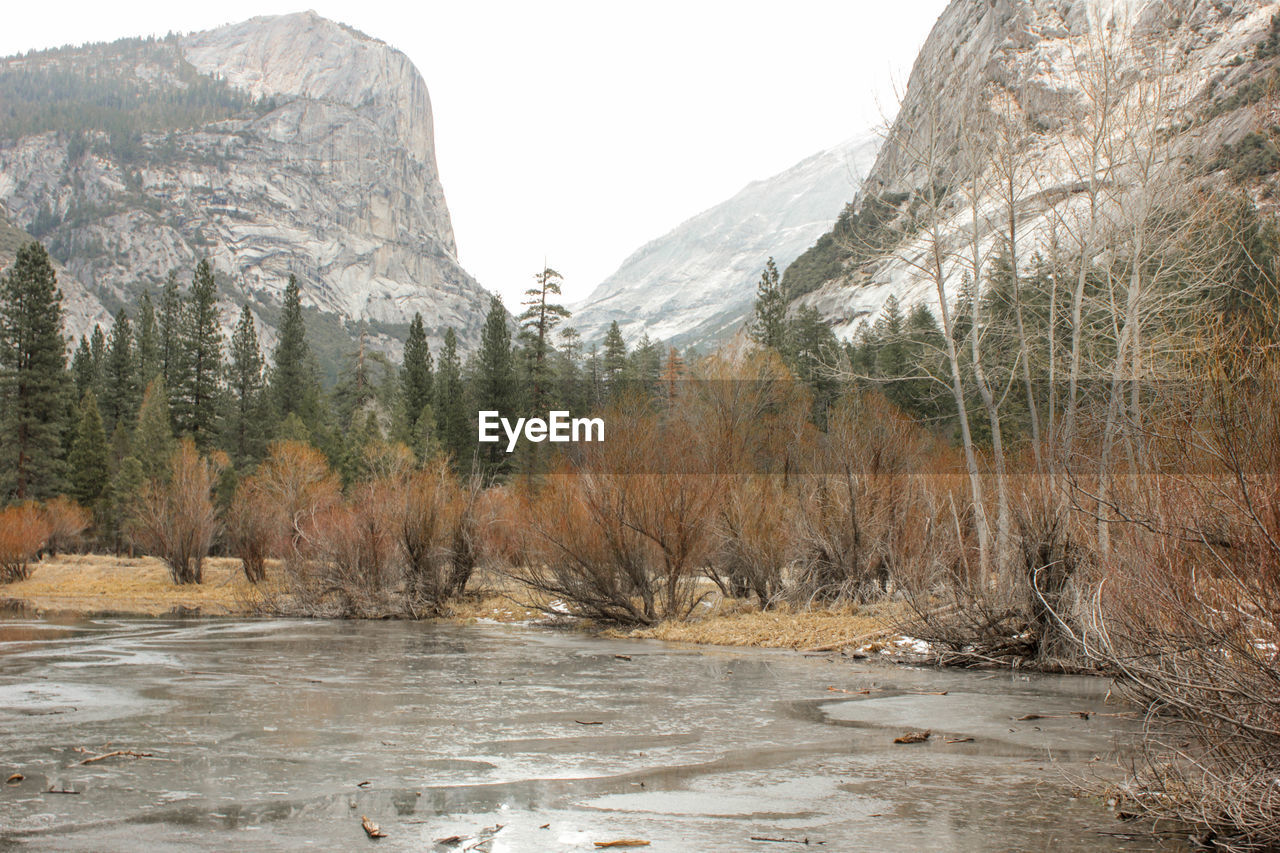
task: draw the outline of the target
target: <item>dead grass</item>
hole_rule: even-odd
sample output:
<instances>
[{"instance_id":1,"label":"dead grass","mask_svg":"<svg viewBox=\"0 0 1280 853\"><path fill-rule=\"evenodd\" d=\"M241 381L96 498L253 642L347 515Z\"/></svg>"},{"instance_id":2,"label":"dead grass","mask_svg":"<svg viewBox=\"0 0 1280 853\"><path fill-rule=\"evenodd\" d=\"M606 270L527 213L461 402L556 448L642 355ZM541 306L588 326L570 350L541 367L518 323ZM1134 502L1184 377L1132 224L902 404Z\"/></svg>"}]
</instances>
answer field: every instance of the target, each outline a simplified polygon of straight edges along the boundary
<instances>
[{"instance_id":1,"label":"dead grass","mask_svg":"<svg viewBox=\"0 0 1280 853\"><path fill-rule=\"evenodd\" d=\"M521 622L545 620L548 615L536 605L547 603L548 598L507 577L481 569L474 573L465 594L448 602L445 618L462 622L470 622L484 620L502 622Z\"/></svg>"},{"instance_id":2,"label":"dead grass","mask_svg":"<svg viewBox=\"0 0 1280 853\"><path fill-rule=\"evenodd\" d=\"M858 646L892 637L910 615L900 603L793 610L784 607L763 612L740 603L729 601L718 604L704 618L685 622L665 622L650 628L606 632L615 636L712 645L747 646L801 650L835 650L847 646Z\"/></svg>"},{"instance_id":3,"label":"dead grass","mask_svg":"<svg viewBox=\"0 0 1280 853\"><path fill-rule=\"evenodd\" d=\"M101 614L158 616L180 611L209 616L259 616L259 591L247 582L237 558L207 558L203 585L173 585L165 564L157 558L67 554L35 563L30 579L0 586L0 600L12 600L38 611L83 615ZM796 649L836 649L850 645L862 645L891 637L911 615L900 603L794 610L784 607L764 612L745 602L717 601L702 618L686 622L667 622L641 630L609 629L605 635L696 644ZM549 602L525 587L501 576L478 573L468 593L450 603L444 618L459 622L487 621L508 623L544 620L547 614L535 605ZM267 566L267 585L279 569L272 560Z\"/></svg>"},{"instance_id":4,"label":"dead grass","mask_svg":"<svg viewBox=\"0 0 1280 853\"><path fill-rule=\"evenodd\" d=\"M455 621L470 622L484 620L503 622L521 622L545 619L546 614L517 600L513 600L498 592L483 591L476 594L469 593L458 599L449 602L447 618Z\"/></svg>"},{"instance_id":5,"label":"dead grass","mask_svg":"<svg viewBox=\"0 0 1280 853\"><path fill-rule=\"evenodd\" d=\"M0 587L0 599L9 599L39 611L82 614L161 615L179 610L197 612L202 615L252 615L255 592L244 576L238 559L210 558L205 561L203 584L174 585L163 561L153 557L123 557L95 554L81 555L68 554L43 560L32 566L31 578Z\"/></svg>"}]
</instances>

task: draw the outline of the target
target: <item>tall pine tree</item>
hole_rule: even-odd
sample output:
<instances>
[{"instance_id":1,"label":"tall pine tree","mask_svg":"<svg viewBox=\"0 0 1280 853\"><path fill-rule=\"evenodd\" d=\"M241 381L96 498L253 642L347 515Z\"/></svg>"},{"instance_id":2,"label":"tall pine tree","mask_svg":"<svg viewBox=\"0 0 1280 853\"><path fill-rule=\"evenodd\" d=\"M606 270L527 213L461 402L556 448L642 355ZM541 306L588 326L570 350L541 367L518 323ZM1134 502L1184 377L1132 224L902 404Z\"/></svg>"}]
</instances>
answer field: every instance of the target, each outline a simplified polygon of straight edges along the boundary
<instances>
[{"instance_id":1,"label":"tall pine tree","mask_svg":"<svg viewBox=\"0 0 1280 853\"><path fill-rule=\"evenodd\" d=\"M630 357L632 373L646 392L652 392L656 387L661 374L662 362L662 351L659 345L654 343L645 332Z\"/></svg>"},{"instance_id":2,"label":"tall pine tree","mask_svg":"<svg viewBox=\"0 0 1280 853\"><path fill-rule=\"evenodd\" d=\"M448 328L445 333L443 346L435 379L437 434L444 449L453 456L459 471L466 471L471 462L472 450L475 446L470 431L471 426L467 411L466 389L463 382L461 361L457 346L456 334L453 328Z\"/></svg>"},{"instance_id":3,"label":"tall pine tree","mask_svg":"<svg viewBox=\"0 0 1280 853\"><path fill-rule=\"evenodd\" d=\"M90 390L84 397L79 408L78 419L68 459L73 497L85 507L95 507L107 488L111 477L110 454L101 416L94 393Z\"/></svg>"},{"instance_id":4,"label":"tall pine tree","mask_svg":"<svg viewBox=\"0 0 1280 853\"><path fill-rule=\"evenodd\" d=\"M100 407L104 421L109 431L121 424L129 425L136 418L140 391L137 384L137 368L134 355L132 325L125 310L121 308L116 314L107 351L103 383L103 396Z\"/></svg>"},{"instance_id":5,"label":"tall pine tree","mask_svg":"<svg viewBox=\"0 0 1280 853\"><path fill-rule=\"evenodd\" d=\"M557 352L557 362L555 367L556 385L554 408L565 409L575 412L585 411L589 404L582 374L582 342L580 333L573 327L566 327L560 330L561 344Z\"/></svg>"},{"instance_id":6,"label":"tall pine tree","mask_svg":"<svg viewBox=\"0 0 1280 853\"><path fill-rule=\"evenodd\" d=\"M482 332L480 349L476 356L474 383L477 410L493 410L508 418L515 415L518 409L515 364L507 313L500 297L493 294ZM510 470L504 447L499 443L485 445L482 453L489 473L494 474Z\"/></svg>"},{"instance_id":7,"label":"tall pine tree","mask_svg":"<svg viewBox=\"0 0 1280 853\"><path fill-rule=\"evenodd\" d=\"M149 293L143 292L138 309L138 320L135 332L134 352L136 368L135 382L140 394L157 375L162 375L163 363L161 340L155 310Z\"/></svg>"},{"instance_id":8,"label":"tall pine tree","mask_svg":"<svg viewBox=\"0 0 1280 853\"><path fill-rule=\"evenodd\" d=\"M158 323L160 370L164 386L170 394L176 393L181 359L183 300L179 287L176 272L170 271L163 291ZM173 405L172 397L168 404Z\"/></svg>"},{"instance_id":9,"label":"tall pine tree","mask_svg":"<svg viewBox=\"0 0 1280 853\"><path fill-rule=\"evenodd\" d=\"M242 308L241 317L231 339L227 372L227 383L229 394L229 406L225 432L225 447L237 466L241 467L260 458L265 450L266 438L263 407L264 385L264 360L262 356L252 313L247 305Z\"/></svg>"},{"instance_id":10,"label":"tall pine tree","mask_svg":"<svg viewBox=\"0 0 1280 853\"><path fill-rule=\"evenodd\" d=\"M273 357L273 365L270 378L270 393L278 418L282 420L293 414L298 416L312 433L316 430L319 418L319 389L306 336L299 285L295 276L291 275L286 290L278 326L279 338Z\"/></svg>"},{"instance_id":11,"label":"tall pine tree","mask_svg":"<svg viewBox=\"0 0 1280 853\"><path fill-rule=\"evenodd\" d=\"M816 308L812 306L805 306L799 310L788 325L785 353L785 359L796 377L808 385L813 395L813 420L819 426L824 428L827 409L834 403L839 391L839 384L834 371L840 352L839 342L830 327L823 322Z\"/></svg>"},{"instance_id":12,"label":"tall pine tree","mask_svg":"<svg viewBox=\"0 0 1280 853\"><path fill-rule=\"evenodd\" d=\"M627 347L616 320L610 326L604 339L603 352L601 365L602 371L602 378L608 393L615 396L621 389L623 381L627 378L628 358Z\"/></svg>"},{"instance_id":13,"label":"tall pine tree","mask_svg":"<svg viewBox=\"0 0 1280 853\"><path fill-rule=\"evenodd\" d=\"M419 429L418 420L432 403L434 378L432 357L426 336L424 324L420 313L415 313L405 344L403 364L400 375L400 383L408 435L412 438Z\"/></svg>"},{"instance_id":14,"label":"tall pine tree","mask_svg":"<svg viewBox=\"0 0 1280 853\"><path fill-rule=\"evenodd\" d=\"M81 400L85 393L97 387L100 381L97 364L95 365L88 338L82 335L72 359L71 372L76 398Z\"/></svg>"},{"instance_id":15,"label":"tall pine tree","mask_svg":"<svg viewBox=\"0 0 1280 853\"><path fill-rule=\"evenodd\" d=\"M92 383L86 390L92 390L100 398L105 390L105 384L107 353L106 337L100 325L95 325L89 342Z\"/></svg>"},{"instance_id":16,"label":"tall pine tree","mask_svg":"<svg viewBox=\"0 0 1280 853\"><path fill-rule=\"evenodd\" d=\"M0 470L1 494L21 500L49 498L58 492L61 482L61 441L65 423L67 382L65 345L62 336L62 297L47 251L34 241L20 248L9 272L0 281Z\"/></svg>"},{"instance_id":17,"label":"tall pine tree","mask_svg":"<svg viewBox=\"0 0 1280 853\"><path fill-rule=\"evenodd\" d=\"M149 384L143 397L136 430L132 444L134 454L142 466L143 478L148 479L162 478L169 471L169 460L176 446L172 426L172 420L168 404L168 395L161 378L157 377Z\"/></svg>"},{"instance_id":18,"label":"tall pine tree","mask_svg":"<svg viewBox=\"0 0 1280 853\"><path fill-rule=\"evenodd\" d=\"M535 414L547 411L554 373L550 355L553 348L551 335L558 324L570 315L569 310L553 299L561 295L562 278L558 272L546 266L543 271L535 275L535 286L525 291L524 310L518 319L528 359L528 369L530 384L530 411Z\"/></svg>"},{"instance_id":19,"label":"tall pine tree","mask_svg":"<svg viewBox=\"0 0 1280 853\"><path fill-rule=\"evenodd\" d=\"M759 345L782 353L787 343L787 326L786 315L787 305L776 264L771 256L758 283L754 318L750 327L750 336Z\"/></svg>"},{"instance_id":20,"label":"tall pine tree","mask_svg":"<svg viewBox=\"0 0 1280 853\"><path fill-rule=\"evenodd\" d=\"M216 301L217 295L212 267L206 258L198 264L180 326L181 338L175 417L179 435L190 436L199 447L207 447L216 439L219 422L220 389L223 372L222 359L222 338Z\"/></svg>"}]
</instances>

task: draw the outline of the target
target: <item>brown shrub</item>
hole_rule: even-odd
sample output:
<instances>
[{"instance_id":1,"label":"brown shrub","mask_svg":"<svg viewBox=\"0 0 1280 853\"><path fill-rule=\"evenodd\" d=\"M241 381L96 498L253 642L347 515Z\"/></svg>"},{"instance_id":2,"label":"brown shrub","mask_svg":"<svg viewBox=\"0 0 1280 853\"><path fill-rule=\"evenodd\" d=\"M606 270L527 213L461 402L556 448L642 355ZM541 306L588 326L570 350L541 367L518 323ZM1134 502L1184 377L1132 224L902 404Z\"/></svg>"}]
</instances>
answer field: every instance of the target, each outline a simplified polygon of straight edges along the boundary
<instances>
[{"instance_id":1,"label":"brown shrub","mask_svg":"<svg viewBox=\"0 0 1280 853\"><path fill-rule=\"evenodd\" d=\"M60 496L47 501L43 507L43 512L50 529L47 547L52 555L80 547L82 534L89 528L91 521L91 514L71 499Z\"/></svg>"},{"instance_id":2,"label":"brown shrub","mask_svg":"<svg viewBox=\"0 0 1280 853\"><path fill-rule=\"evenodd\" d=\"M39 506L33 503L23 503L0 510L0 584L23 580L30 576L30 564L47 542L51 534L51 526Z\"/></svg>"},{"instance_id":3,"label":"brown shrub","mask_svg":"<svg viewBox=\"0 0 1280 853\"><path fill-rule=\"evenodd\" d=\"M462 593L476 565L479 545L478 511L479 481L474 478L465 486L458 483L446 459L437 459L399 479L391 490L394 503L392 509L393 525L403 564L406 605L414 615L426 612L438 613L446 602Z\"/></svg>"},{"instance_id":4,"label":"brown shrub","mask_svg":"<svg viewBox=\"0 0 1280 853\"><path fill-rule=\"evenodd\" d=\"M477 563L479 480L461 486L443 458L415 468L412 455L403 445L380 443L369 446L363 467L369 478L353 485L346 501L323 457L307 445L286 442L275 445L256 475L244 484L229 512L232 545L246 562L264 553L279 552L285 559L284 598L265 596L264 603L274 611L329 616L379 616L405 614L416 617L441 612L446 601L462 593Z\"/></svg>"},{"instance_id":5,"label":"brown shrub","mask_svg":"<svg viewBox=\"0 0 1280 853\"><path fill-rule=\"evenodd\" d=\"M1176 391L1186 398L1160 400L1168 417L1148 420L1143 437L1161 446L1140 458L1158 458L1163 465L1147 474L1121 477L1108 507L1112 546L1105 558L1106 575L1097 588L1092 622L1084 637L1087 653L1125 676L1121 683L1150 709L1146 761L1136 768L1136 784L1129 789L1131 804L1148 814L1198 823L1225 849L1273 849L1280 845L1280 805L1275 780L1280 777L1280 398L1280 361L1274 353L1246 353L1221 356L1203 381ZM1164 437L1177 434L1185 437L1172 453Z\"/></svg>"},{"instance_id":6,"label":"brown shrub","mask_svg":"<svg viewBox=\"0 0 1280 853\"><path fill-rule=\"evenodd\" d=\"M271 541L279 556L287 561L297 556L315 530L316 520L341 502L341 486L337 475L332 472L324 455L309 444L293 441L280 441L272 444L267 458L260 465L252 478L253 490L259 495L263 505L270 510L270 517L276 529Z\"/></svg>"},{"instance_id":7,"label":"brown shrub","mask_svg":"<svg viewBox=\"0 0 1280 853\"><path fill-rule=\"evenodd\" d=\"M189 439L184 439L170 460L167 480L151 480L145 485L133 521L136 536L146 549L167 562L174 583L202 583L203 560L208 554L218 529L218 523L212 499L212 493L217 477L217 461L202 457Z\"/></svg>"},{"instance_id":8,"label":"brown shrub","mask_svg":"<svg viewBox=\"0 0 1280 853\"><path fill-rule=\"evenodd\" d=\"M686 618L701 599L696 581L709 556L720 478L707 472L697 429L685 420L666 420L641 410L611 414L612 434L607 448L587 447L581 460L546 477L541 488L529 488L524 494L524 519L529 528L528 563L512 570L515 578L539 592L562 599L569 608L590 617L628 624L651 624L663 618Z\"/></svg>"},{"instance_id":9,"label":"brown shrub","mask_svg":"<svg viewBox=\"0 0 1280 853\"><path fill-rule=\"evenodd\" d=\"M954 464L945 451L937 447L924 430L900 413L880 395L870 393L842 402L832 413L824 445L812 456L809 472L802 477L799 513L797 595L807 599L864 601L887 593L893 585L909 581L915 589L928 589L939 576L952 569L960 558L958 540L945 485L947 469Z\"/></svg>"},{"instance_id":10,"label":"brown shrub","mask_svg":"<svg viewBox=\"0 0 1280 853\"><path fill-rule=\"evenodd\" d=\"M741 598L754 594L762 609L769 609L782 592L785 571L796 550L798 501L784 476L766 474L729 475L725 478L717 523L714 528L714 553L709 574L726 597Z\"/></svg>"},{"instance_id":11,"label":"brown shrub","mask_svg":"<svg viewBox=\"0 0 1280 853\"><path fill-rule=\"evenodd\" d=\"M530 499L526 494L533 485L528 479L518 478L509 485L496 485L480 490L476 496L475 507L476 552L477 562L482 562L499 570L527 564L530 560L532 535L527 523L527 506Z\"/></svg>"},{"instance_id":12,"label":"brown shrub","mask_svg":"<svg viewBox=\"0 0 1280 853\"><path fill-rule=\"evenodd\" d=\"M308 563L310 580L320 583L322 595L336 595L343 603L343 610L346 615L385 613L388 595L394 587L393 561L396 545L390 509L383 501L388 495L374 484L365 484L357 488L350 501L331 508L317 518L314 532L304 553Z\"/></svg>"},{"instance_id":13,"label":"brown shrub","mask_svg":"<svg viewBox=\"0 0 1280 853\"><path fill-rule=\"evenodd\" d=\"M241 560L243 571L250 583L257 584L266 578L265 564L268 557L280 555L285 538L280 507L267 495L259 480L251 478L242 482L237 489L225 516L226 540L230 552Z\"/></svg>"},{"instance_id":14,"label":"brown shrub","mask_svg":"<svg viewBox=\"0 0 1280 853\"><path fill-rule=\"evenodd\" d=\"M308 444L292 441L280 441L272 444L268 455L253 475L239 485L226 514L227 543L232 553L240 559L247 578L256 584L265 579L265 562L271 556L283 560L287 570L298 573L305 569L303 553L313 550L309 544L316 536L318 519L322 518L342 501L339 481L320 452Z\"/></svg>"}]
</instances>

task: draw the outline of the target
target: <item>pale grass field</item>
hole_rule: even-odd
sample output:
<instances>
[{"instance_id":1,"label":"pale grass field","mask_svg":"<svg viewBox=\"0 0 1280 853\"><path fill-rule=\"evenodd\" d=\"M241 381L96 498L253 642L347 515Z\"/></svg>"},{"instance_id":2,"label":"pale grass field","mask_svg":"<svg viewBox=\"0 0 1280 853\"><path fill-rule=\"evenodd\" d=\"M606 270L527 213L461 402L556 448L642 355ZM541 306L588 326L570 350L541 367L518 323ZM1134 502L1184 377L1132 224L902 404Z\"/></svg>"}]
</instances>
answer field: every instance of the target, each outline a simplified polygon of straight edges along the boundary
<instances>
[{"instance_id":1,"label":"pale grass field","mask_svg":"<svg viewBox=\"0 0 1280 853\"><path fill-rule=\"evenodd\" d=\"M40 612L88 616L101 614L159 616L174 613L209 616L260 616L261 592L246 581L238 559L213 557L206 559L202 585L173 585L163 561L153 557L63 554L34 564L31 578L0 587L0 602L10 600ZM694 619L637 629L609 628L603 632L610 636L696 644L827 651L849 646L864 646L890 639L910 614L899 604L793 610L784 604L766 613L744 602L719 600ZM442 619L457 622L529 622L547 619L547 613L537 608L550 602L506 577L478 571L465 597L449 604ZM266 585L271 586L279 565L268 560Z\"/></svg>"},{"instance_id":2,"label":"pale grass field","mask_svg":"<svg viewBox=\"0 0 1280 853\"><path fill-rule=\"evenodd\" d=\"M108 614L157 616L180 610L213 616L250 615L256 594L241 570L239 559L209 558L204 563L204 583L197 585L174 585L163 561L153 557L132 557L96 554L62 554L33 564L31 578L0 587L0 600L12 599L36 610L86 615Z\"/></svg>"},{"instance_id":3,"label":"pale grass field","mask_svg":"<svg viewBox=\"0 0 1280 853\"><path fill-rule=\"evenodd\" d=\"M213 557L205 559L202 585L174 585L165 564L158 558L145 556L132 557L101 554L63 554L34 563L29 579L0 586L0 602L13 601L37 611L87 616L101 614L157 616L178 612L208 616L260 616L261 591L247 581L237 558ZM466 597L449 605L446 618L459 621L484 620L503 622L519 622L544 618L546 614L524 603L532 598L501 579L477 575ZM266 567L268 592L280 592L271 579L280 571L278 561L269 560Z\"/></svg>"},{"instance_id":4,"label":"pale grass field","mask_svg":"<svg viewBox=\"0 0 1280 853\"><path fill-rule=\"evenodd\" d=\"M877 644L896 635L900 625L910 618L909 610L900 603L793 610L784 604L767 611L735 601L722 601L713 606L704 617L682 622L665 622L650 628L608 632L618 636L710 645L743 646L820 651L834 651L847 646L859 647Z\"/></svg>"}]
</instances>

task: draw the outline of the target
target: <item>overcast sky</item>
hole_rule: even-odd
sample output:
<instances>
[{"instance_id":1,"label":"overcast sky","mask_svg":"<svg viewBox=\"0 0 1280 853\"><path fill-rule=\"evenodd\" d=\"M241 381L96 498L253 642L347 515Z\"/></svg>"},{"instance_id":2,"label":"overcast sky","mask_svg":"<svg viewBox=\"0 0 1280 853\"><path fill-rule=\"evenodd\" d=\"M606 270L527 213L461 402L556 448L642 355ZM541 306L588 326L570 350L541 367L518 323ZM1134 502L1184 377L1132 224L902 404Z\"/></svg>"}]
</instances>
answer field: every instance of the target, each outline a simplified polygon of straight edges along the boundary
<instances>
[{"instance_id":1,"label":"overcast sky","mask_svg":"<svg viewBox=\"0 0 1280 853\"><path fill-rule=\"evenodd\" d=\"M314 0L309 7L405 51L423 74L433 101L438 161L463 266L513 306L544 260L564 274L567 299L582 298L635 249L742 188L854 135L892 112L894 84L903 85L916 52L947 0L844 0L635 2L532 0L522 2ZM222 0L218 3L128 2L43 2L11 4L0 32L0 55L71 43L203 29L259 15L301 11L308 0Z\"/></svg>"}]
</instances>

